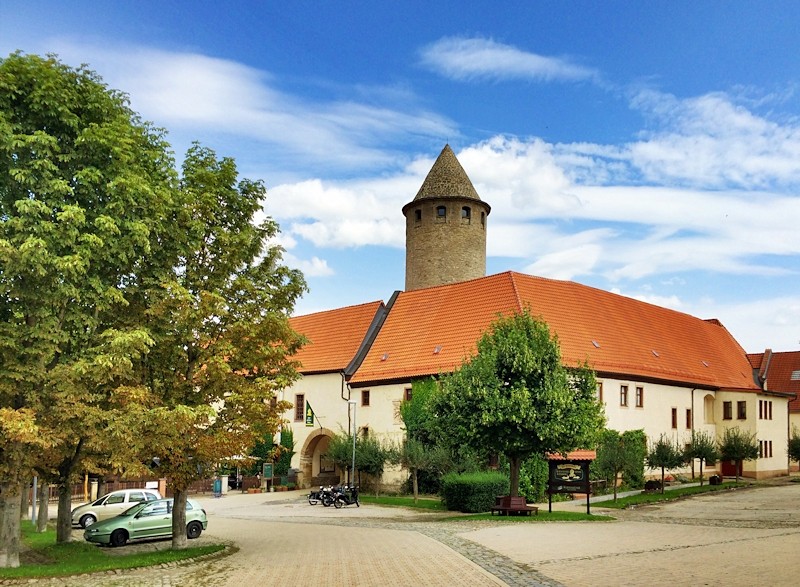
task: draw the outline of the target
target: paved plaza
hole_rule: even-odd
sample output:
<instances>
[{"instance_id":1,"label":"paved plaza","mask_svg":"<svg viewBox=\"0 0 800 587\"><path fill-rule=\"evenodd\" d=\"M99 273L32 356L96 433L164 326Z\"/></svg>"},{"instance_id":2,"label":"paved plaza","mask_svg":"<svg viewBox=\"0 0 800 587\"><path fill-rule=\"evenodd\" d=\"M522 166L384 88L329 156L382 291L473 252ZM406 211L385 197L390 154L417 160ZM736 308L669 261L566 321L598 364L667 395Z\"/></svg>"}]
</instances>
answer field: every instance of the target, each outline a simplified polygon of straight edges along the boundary
<instances>
[{"instance_id":1,"label":"paved plaza","mask_svg":"<svg viewBox=\"0 0 800 587\"><path fill-rule=\"evenodd\" d=\"M788 483L702 496L678 502L623 511L605 510L595 503L593 513L608 513L618 519L612 522L526 523L491 521L436 522L441 514L367 505L337 509L308 505L302 492L245 495L236 493L219 498L199 497L209 514L209 529L196 543L223 541L232 545L230 554L184 565L46 582L53 585L148 586L208 585L231 586L276 584L326 586L447 586L467 584L474 587L505 585L523 586L670 585L798 585L794 554L800 550L800 484ZM169 541L160 541L128 548L169 548ZM583 510L585 503L560 503L557 508Z\"/></svg>"}]
</instances>

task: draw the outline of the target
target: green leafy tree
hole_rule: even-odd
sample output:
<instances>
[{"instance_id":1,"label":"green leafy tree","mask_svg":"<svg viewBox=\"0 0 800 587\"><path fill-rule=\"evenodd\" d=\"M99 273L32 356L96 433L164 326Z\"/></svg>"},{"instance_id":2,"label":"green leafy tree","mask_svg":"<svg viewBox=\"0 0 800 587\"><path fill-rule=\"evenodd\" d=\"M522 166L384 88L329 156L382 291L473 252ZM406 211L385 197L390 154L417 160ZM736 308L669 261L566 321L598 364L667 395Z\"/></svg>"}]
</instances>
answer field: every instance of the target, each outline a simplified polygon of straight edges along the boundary
<instances>
[{"instance_id":1,"label":"green leafy tree","mask_svg":"<svg viewBox=\"0 0 800 587\"><path fill-rule=\"evenodd\" d=\"M256 441L279 430L282 413L292 406L287 402L271 402L277 391L290 385L298 376L292 355L303 341L290 327L288 319L297 298L306 290L302 274L281 264L282 249L271 243L279 231L276 223L268 218L257 224L254 219L261 214L265 191L262 183L239 178L235 163L231 158L218 159L213 151L195 144L189 149L183 164L180 185L181 206L178 216L181 239L171 251L171 277L152 284L147 293L149 328L155 343L139 365L142 381L146 382L159 404L151 410L152 446L144 447L160 457L160 468L174 492L173 527L173 548L186 546L185 505L189 484L211 471L216 463L249 453Z\"/></svg>"},{"instance_id":2,"label":"green leafy tree","mask_svg":"<svg viewBox=\"0 0 800 587\"><path fill-rule=\"evenodd\" d=\"M686 463L686 458L682 449L676 443L671 441L668 437L662 434L657 441L653 443L648 452L646 458L647 467L654 469L661 468L661 492L663 495L664 489L665 471L680 467Z\"/></svg>"},{"instance_id":3,"label":"green leafy tree","mask_svg":"<svg viewBox=\"0 0 800 587\"><path fill-rule=\"evenodd\" d=\"M790 459L795 461L800 462L800 430L795 426L793 426L791 436L788 442L788 455Z\"/></svg>"},{"instance_id":4,"label":"green leafy tree","mask_svg":"<svg viewBox=\"0 0 800 587\"><path fill-rule=\"evenodd\" d=\"M415 504L418 500L419 492L419 474L424 471L431 472L441 475L445 470L449 469L450 456L446 448L440 445L427 445L415 438L406 437L398 449L398 458L401 465L410 471L413 497Z\"/></svg>"},{"instance_id":5,"label":"green leafy tree","mask_svg":"<svg viewBox=\"0 0 800 587\"><path fill-rule=\"evenodd\" d=\"M419 494L419 475L421 471L436 471L440 472L446 467L449 460L446 449L436 442L432 424L431 401L437 390L438 384L434 379L427 379L413 382L411 399L400 404L400 414L404 424L406 437L400 445L398 451L399 463L410 472L413 498L416 504Z\"/></svg>"},{"instance_id":6,"label":"green leafy tree","mask_svg":"<svg viewBox=\"0 0 800 587\"><path fill-rule=\"evenodd\" d=\"M704 477L703 472L705 464L714 465L720 456L719 449L715 438L705 431L693 431L691 441L685 452L687 460L698 459L700 466L700 481L701 487L704 483Z\"/></svg>"},{"instance_id":7,"label":"green leafy tree","mask_svg":"<svg viewBox=\"0 0 800 587\"><path fill-rule=\"evenodd\" d=\"M432 378L413 381L411 399L400 404L400 415L405 429L406 437L416 439L426 445L435 445L435 432L432 409L432 400L438 390L438 382Z\"/></svg>"},{"instance_id":8,"label":"green leafy tree","mask_svg":"<svg viewBox=\"0 0 800 587\"><path fill-rule=\"evenodd\" d=\"M274 445L274 436L268 433L256 441L253 448L250 452L251 460L251 464L249 468L251 476L263 471L263 464L274 460L277 451Z\"/></svg>"},{"instance_id":9,"label":"green leafy tree","mask_svg":"<svg viewBox=\"0 0 800 587\"><path fill-rule=\"evenodd\" d=\"M719 451L721 460L731 460L735 461L736 475L736 482L738 482L743 460L751 460L759 458L759 446L755 433L749 433L737 427L725 429L723 437L719 443Z\"/></svg>"},{"instance_id":10,"label":"green leafy tree","mask_svg":"<svg viewBox=\"0 0 800 587\"><path fill-rule=\"evenodd\" d=\"M0 503L0 511L7 513L0 523L0 566L18 566L18 529L13 503L19 503L19 483L30 478L33 466L44 460L59 484L58 541L70 538L68 488L80 470L95 466L129 467L121 429L133 423L128 418L146 399L131 370L131 363L153 342L140 324L120 321L121 316L131 313L130 300L143 273L149 271L159 252L158 243L167 241L174 232L172 211L175 174L169 149L160 131L143 122L128 106L127 96L108 88L96 74L85 67L71 68L53 58L15 53L0 61Z\"/></svg>"},{"instance_id":11,"label":"green leafy tree","mask_svg":"<svg viewBox=\"0 0 800 587\"><path fill-rule=\"evenodd\" d=\"M275 465L275 476L284 476L288 475L291 465L291 460L295 453L294 451L295 443L292 429L288 426L284 426L281 431L281 438L279 448L279 454L278 459Z\"/></svg>"},{"instance_id":12,"label":"green leafy tree","mask_svg":"<svg viewBox=\"0 0 800 587\"><path fill-rule=\"evenodd\" d=\"M627 471L635 470L643 466L644 456L640 448L641 444L638 438L622 434L615 430L606 429L603 433L597 448L597 455L593 465L594 470L612 483L614 502L617 498L617 491L620 478Z\"/></svg>"},{"instance_id":13,"label":"green leafy tree","mask_svg":"<svg viewBox=\"0 0 800 587\"><path fill-rule=\"evenodd\" d=\"M346 472L348 479L354 481L354 473L351 471L353 458L353 439L352 434L340 433L335 435L330 439L326 453L327 458L341 471Z\"/></svg>"},{"instance_id":14,"label":"green leafy tree","mask_svg":"<svg viewBox=\"0 0 800 587\"><path fill-rule=\"evenodd\" d=\"M519 474L522 462L533 454L544 456L548 453L564 453L581 446L593 446L604 421L602 408L595 398L596 384L594 373L586 367L570 369L563 366L557 338L551 335L547 324L525 312L499 318L477 343L477 354L453 373L442 378L442 390L433 403L438 427L452 443L463 443L480 450L504 454L510 465L510 491L512 496L519 496Z\"/></svg>"},{"instance_id":15,"label":"green leafy tree","mask_svg":"<svg viewBox=\"0 0 800 587\"><path fill-rule=\"evenodd\" d=\"M379 439L372 436L358 438L356 444L356 467L359 473L359 479L362 472L373 478L376 497L380 494L381 479L387 463L396 463L398 460L398 449L392 444L381 442Z\"/></svg>"}]
</instances>

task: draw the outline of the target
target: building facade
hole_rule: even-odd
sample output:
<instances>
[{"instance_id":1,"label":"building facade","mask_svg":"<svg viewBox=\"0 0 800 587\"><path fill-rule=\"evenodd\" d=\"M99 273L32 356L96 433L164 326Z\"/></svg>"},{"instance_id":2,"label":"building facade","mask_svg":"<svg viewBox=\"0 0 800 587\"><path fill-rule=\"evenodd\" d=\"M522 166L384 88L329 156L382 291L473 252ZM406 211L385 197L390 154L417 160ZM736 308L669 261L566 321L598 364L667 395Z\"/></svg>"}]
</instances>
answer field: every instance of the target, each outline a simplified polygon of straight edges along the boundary
<instances>
[{"instance_id":1,"label":"building facade","mask_svg":"<svg viewBox=\"0 0 800 587\"><path fill-rule=\"evenodd\" d=\"M604 405L608 427L619 431L643 429L651 441L664 435L681 444L690 443L692 431L705 431L718 438L729 428L738 427L757 436L763 456L744 464L743 474L759 479L788 473L787 443L791 394L765 386L752 360L718 320L706 320L573 282L548 279L512 272L485 276L486 219L490 207L481 200L449 146L444 148L416 197L403 208L407 227L406 291L394 293L386 304L379 302L294 318L291 325L310 340L297 356L304 377L282 397L296 405L286 417L293 429L297 452L293 461L307 487L340 475L326 460L325 449L331 435L354 431L397 442L404 436L399 406L411 396L413 381L452 372L475 353L477 341L498 316L526 310L545 321L558 338L565 364L572 366L586 362L598 373L598 397ZM385 474L387 482L402 482L404 472L397 470ZM310 427L304 416L310 403L316 418ZM718 471L732 474L727 463L719 463Z\"/></svg>"}]
</instances>

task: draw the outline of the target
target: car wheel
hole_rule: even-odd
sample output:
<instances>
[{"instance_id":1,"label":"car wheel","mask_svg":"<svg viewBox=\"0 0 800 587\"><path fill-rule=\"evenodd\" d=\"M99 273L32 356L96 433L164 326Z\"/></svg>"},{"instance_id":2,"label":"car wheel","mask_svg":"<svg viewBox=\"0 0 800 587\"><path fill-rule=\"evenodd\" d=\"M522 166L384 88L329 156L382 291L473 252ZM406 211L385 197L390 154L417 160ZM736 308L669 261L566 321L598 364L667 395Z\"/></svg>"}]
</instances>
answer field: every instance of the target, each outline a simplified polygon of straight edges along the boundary
<instances>
[{"instance_id":1,"label":"car wheel","mask_svg":"<svg viewBox=\"0 0 800 587\"><path fill-rule=\"evenodd\" d=\"M87 528L93 524L97 521L96 518L92 515L88 514L81 517L80 522L81 527L85 529Z\"/></svg>"},{"instance_id":2,"label":"car wheel","mask_svg":"<svg viewBox=\"0 0 800 587\"><path fill-rule=\"evenodd\" d=\"M110 538L110 542L112 546L116 547L120 547L125 545L128 539L127 532L121 529L117 529L111 534Z\"/></svg>"},{"instance_id":3,"label":"car wheel","mask_svg":"<svg viewBox=\"0 0 800 587\"><path fill-rule=\"evenodd\" d=\"M202 524L196 521L188 523L186 534L188 539L196 539L201 535L202 531Z\"/></svg>"}]
</instances>

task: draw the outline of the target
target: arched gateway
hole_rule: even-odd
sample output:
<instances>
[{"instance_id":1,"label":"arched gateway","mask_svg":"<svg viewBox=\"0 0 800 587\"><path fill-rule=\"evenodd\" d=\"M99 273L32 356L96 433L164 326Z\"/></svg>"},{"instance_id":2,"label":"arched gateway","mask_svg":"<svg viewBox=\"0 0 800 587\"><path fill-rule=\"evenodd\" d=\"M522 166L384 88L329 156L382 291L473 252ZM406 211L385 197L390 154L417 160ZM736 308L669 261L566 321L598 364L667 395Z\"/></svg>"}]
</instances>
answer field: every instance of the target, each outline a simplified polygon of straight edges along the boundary
<instances>
[{"instance_id":1,"label":"arched gateway","mask_svg":"<svg viewBox=\"0 0 800 587\"><path fill-rule=\"evenodd\" d=\"M302 487L306 488L322 485L339 484L340 479L339 471L327 457L327 451L330 440L336 435L333 431L325 428L319 428L310 433L303 445L300 452L299 468L302 474Z\"/></svg>"}]
</instances>

